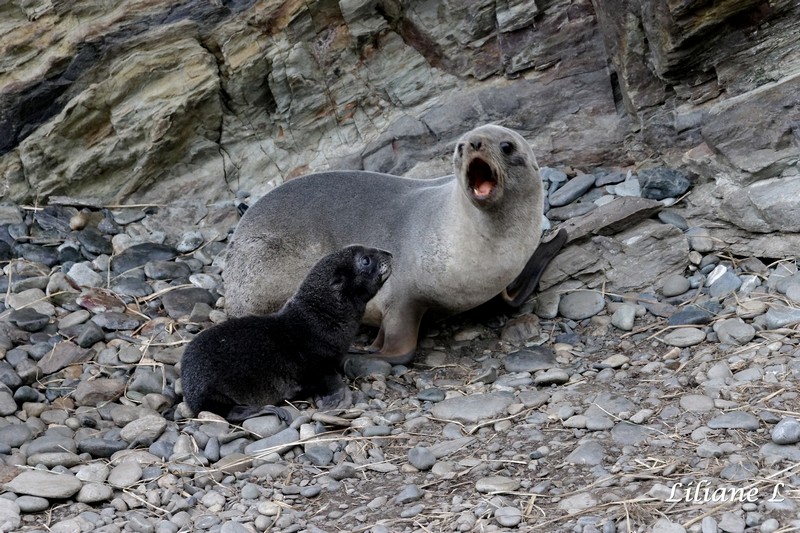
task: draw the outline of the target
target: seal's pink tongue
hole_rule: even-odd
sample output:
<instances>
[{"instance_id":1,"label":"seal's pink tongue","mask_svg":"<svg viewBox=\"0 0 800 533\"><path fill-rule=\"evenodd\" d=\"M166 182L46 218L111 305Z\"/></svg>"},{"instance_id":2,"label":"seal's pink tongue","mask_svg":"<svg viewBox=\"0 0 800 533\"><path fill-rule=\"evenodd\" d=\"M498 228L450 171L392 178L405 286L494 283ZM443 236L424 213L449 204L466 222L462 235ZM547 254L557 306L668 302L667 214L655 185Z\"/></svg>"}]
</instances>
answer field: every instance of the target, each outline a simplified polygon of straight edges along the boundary
<instances>
[{"instance_id":1,"label":"seal's pink tongue","mask_svg":"<svg viewBox=\"0 0 800 533\"><path fill-rule=\"evenodd\" d=\"M493 188L493 183L488 181L484 181L476 187L475 191L482 196L486 196L490 194Z\"/></svg>"}]
</instances>

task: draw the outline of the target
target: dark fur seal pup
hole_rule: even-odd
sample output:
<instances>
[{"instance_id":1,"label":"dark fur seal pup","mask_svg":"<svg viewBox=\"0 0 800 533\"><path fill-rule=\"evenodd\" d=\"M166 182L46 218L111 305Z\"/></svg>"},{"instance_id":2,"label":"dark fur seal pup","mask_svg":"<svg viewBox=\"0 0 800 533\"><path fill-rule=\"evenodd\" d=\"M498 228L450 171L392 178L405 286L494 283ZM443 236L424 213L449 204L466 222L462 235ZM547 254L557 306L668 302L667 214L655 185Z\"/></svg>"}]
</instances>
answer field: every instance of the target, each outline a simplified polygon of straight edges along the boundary
<instances>
[{"instance_id":1,"label":"dark fur seal pup","mask_svg":"<svg viewBox=\"0 0 800 533\"><path fill-rule=\"evenodd\" d=\"M268 193L247 210L234 233L224 272L227 310L233 316L267 312L279 308L299 284L305 271L322 255L349 242L363 242L369 245L393 250L395 272L379 295L368 304L364 322L381 327L372 349L391 363L408 363L414 354L421 317L429 311L441 317L465 311L500 295L510 303L520 305L535 288L542 271L566 240L565 232L540 247L543 194L537 163L529 144L517 133L503 127L485 125L467 133L457 142L453 159L455 175L434 179L411 179L383 174L355 171L318 173L296 178Z\"/></svg>"},{"instance_id":2,"label":"dark fur seal pup","mask_svg":"<svg viewBox=\"0 0 800 533\"><path fill-rule=\"evenodd\" d=\"M368 301L374 297L390 275L392 256L389 252L357 245L352 245L324 257L315 264L296 292L277 313L269 315L234 318L199 333L187 347L182 358L181 373L184 399L195 414L205 410L220 414L233 421L239 421L265 411L261 406L278 404L283 401L315 395L318 408L324 409L336 407L346 396L347 390L338 372L343 357L356 335ZM282 413L267 407L266 412Z\"/></svg>"}]
</instances>

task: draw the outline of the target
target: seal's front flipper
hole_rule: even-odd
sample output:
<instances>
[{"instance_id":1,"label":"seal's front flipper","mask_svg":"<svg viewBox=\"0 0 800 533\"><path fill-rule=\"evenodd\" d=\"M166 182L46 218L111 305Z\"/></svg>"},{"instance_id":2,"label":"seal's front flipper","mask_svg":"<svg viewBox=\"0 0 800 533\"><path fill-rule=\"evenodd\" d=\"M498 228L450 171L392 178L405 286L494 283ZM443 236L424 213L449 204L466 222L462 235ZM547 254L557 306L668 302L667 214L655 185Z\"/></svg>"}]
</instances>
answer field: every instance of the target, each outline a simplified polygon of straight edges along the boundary
<instances>
[{"instance_id":1,"label":"seal's front flipper","mask_svg":"<svg viewBox=\"0 0 800 533\"><path fill-rule=\"evenodd\" d=\"M371 357L383 360L394 365L400 364L405 365L412 361L415 353L421 320L425 310L415 306L406 306L400 309L396 306L388 312L383 318L378 336L368 350L373 350Z\"/></svg>"},{"instance_id":2,"label":"seal's front flipper","mask_svg":"<svg viewBox=\"0 0 800 533\"><path fill-rule=\"evenodd\" d=\"M337 374L332 374L324 377L324 391L314 397L314 401L317 409L322 410L346 409L352 406L352 394L350 390L343 381L341 376Z\"/></svg>"},{"instance_id":3,"label":"seal's front flipper","mask_svg":"<svg viewBox=\"0 0 800 533\"><path fill-rule=\"evenodd\" d=\"M250 418L267 415L275 415L287 425L291 425L292 418L288 411L280 407L268 405L266 406L242 405L236 405L230 409L226 418L229 422L238 423Z\"/></svg>"},{"instance_id":4,"label":"seal's front flipper","mask_svg":"<svg viewBox=\"0 0 800 533\"><path fill-rule=\"evenodd\" d=\"M504 301L514 307L520 307L535 290L546 267L566 243L568 236L565 229L561 229L553 238L546 242L541 242L525 266L521 274L505 288L501 295Z\"/></svg>"}]
</instances>

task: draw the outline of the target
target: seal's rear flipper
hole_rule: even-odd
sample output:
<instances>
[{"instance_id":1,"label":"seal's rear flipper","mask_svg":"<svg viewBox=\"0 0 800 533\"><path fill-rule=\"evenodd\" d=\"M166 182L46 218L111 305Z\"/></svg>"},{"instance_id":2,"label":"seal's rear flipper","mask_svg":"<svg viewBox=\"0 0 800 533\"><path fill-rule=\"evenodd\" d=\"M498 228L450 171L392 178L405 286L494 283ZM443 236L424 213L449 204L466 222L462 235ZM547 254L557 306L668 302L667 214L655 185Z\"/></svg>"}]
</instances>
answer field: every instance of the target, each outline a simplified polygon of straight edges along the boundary
<instances>
[{"instance_id":1,"label":"seal's rear flipper","mask_svg":"<svg viewBox=\"0 0 800 533\"><path fill-rule=\"evenodd\" d=\"M501 295L504 301L514 307L520 307L535 290L546 267L558 253L567 241L568 235L565 229L561 229L553 238L546 242L541 242L525 266L521 274L505 288Z\"/></svg>"},{"instance_id":2,"label":"seal's rear flipper","mask_svg":"<svg viewBox=\"0 0 800 533\"><path fill-rule=\"evenodd\" d=\"M292 423L292 418L288 411L282 408L275 406L236 405L230 409L226 417L227 420L234 423L239 423L249 418L266 415L274 415L288 425Z\"/></svg>"}]
</instances>

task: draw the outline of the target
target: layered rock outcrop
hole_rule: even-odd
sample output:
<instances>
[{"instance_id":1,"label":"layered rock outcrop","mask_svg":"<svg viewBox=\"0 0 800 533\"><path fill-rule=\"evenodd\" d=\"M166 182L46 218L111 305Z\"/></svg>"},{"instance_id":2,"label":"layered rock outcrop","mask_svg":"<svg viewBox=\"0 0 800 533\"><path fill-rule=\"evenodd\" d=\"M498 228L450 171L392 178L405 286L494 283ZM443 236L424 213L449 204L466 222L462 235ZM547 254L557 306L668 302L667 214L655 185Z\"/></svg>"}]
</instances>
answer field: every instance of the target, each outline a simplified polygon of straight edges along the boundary
<instances>
[{"instance_id":1,"label":"layered rock outcrop","mask_svg":"<svg viewBox=\"0 0 800 533\"><path fill-rule=\"evenodd\" d=\"M686 167L717 187L714 216L749 231L798 230L796 223L785 226L782 216L763 209L786 188L796 187L800 144L800 34L796 30L800 7L794 0L681 3L667 0L495 0L427 2L400 0L169 2L162 0L76 4L44 0L6 2L0 9L0 197L14 201L33 201L55 194L94 197L105 203L163 202L180 198L226 200L242 189L259 196L277 184L305 172L330 168L357 168L423 176L447 173L452 140L478 123L495 121L520 130L533 144L543 164L581 167L643 165L658 161Z\"/></svg>"}]
</instances>

